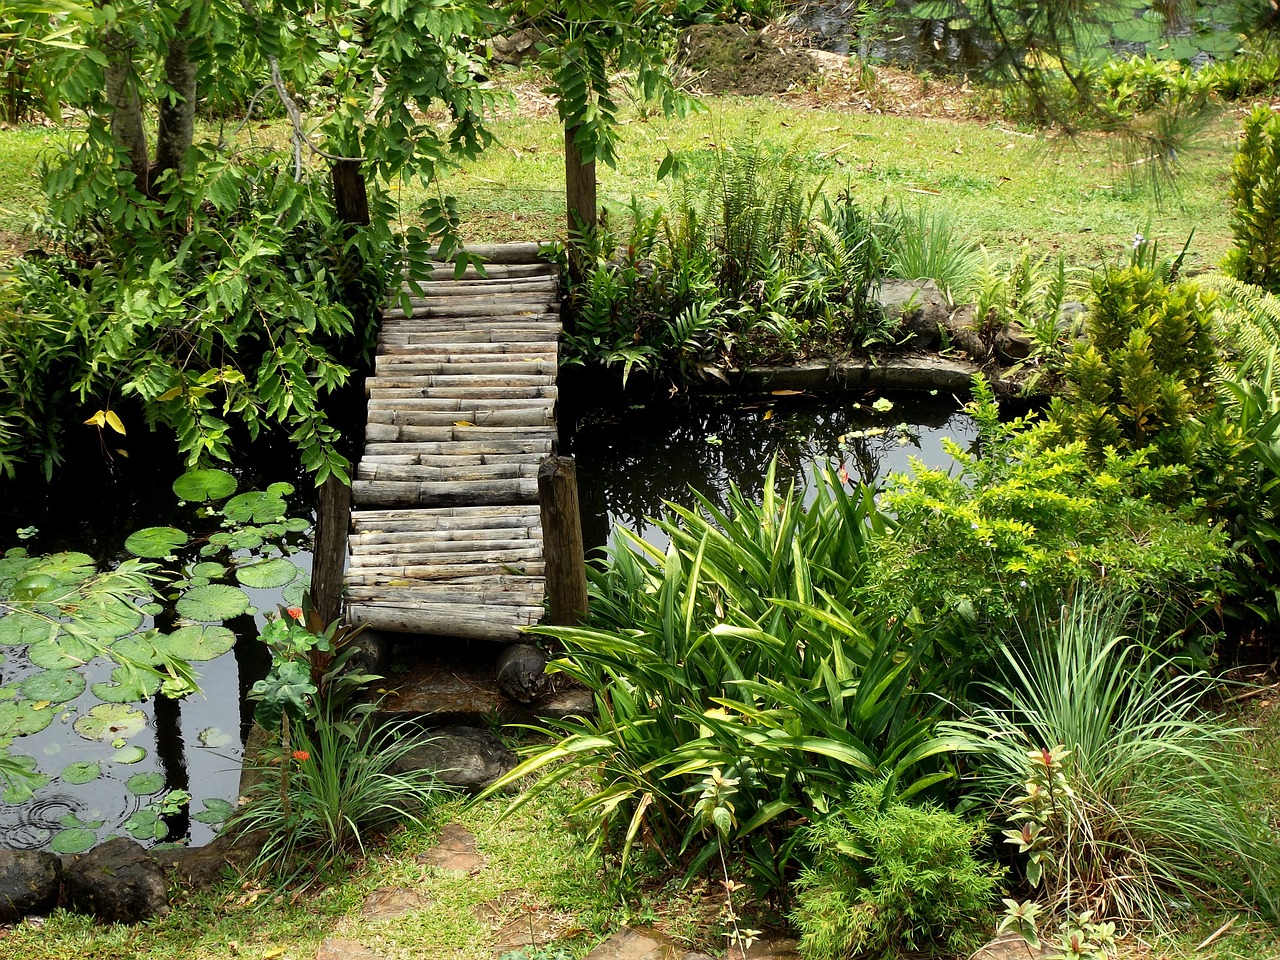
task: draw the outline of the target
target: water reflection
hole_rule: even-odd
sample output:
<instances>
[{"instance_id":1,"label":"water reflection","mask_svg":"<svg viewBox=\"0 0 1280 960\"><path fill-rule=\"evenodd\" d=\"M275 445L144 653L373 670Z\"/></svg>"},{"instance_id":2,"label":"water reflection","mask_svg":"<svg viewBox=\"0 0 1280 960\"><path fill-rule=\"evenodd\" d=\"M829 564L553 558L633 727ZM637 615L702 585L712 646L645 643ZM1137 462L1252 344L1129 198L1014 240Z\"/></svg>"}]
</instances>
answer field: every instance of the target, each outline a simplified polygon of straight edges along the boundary
<instances>
[{"instance_id":1,"label":"water reflection","mask_svg":"<svg viewBox=\"0 0 1280 960\"><path fill-rule=\"evenodd\" d=\"M664 500L690 505L694 489L722 507L731 482L749 496L758 496L765 470L776 456L779 484L808 485L815 469L845 470L851 482L875 482L890 472L907 470L912 456L931 466L947 466L952 460L941 444L945 436L966 447L976 438L976 428L952 398L904 394L882 399L860 394L841 398L777 397L746 406L711 402L633 407L583 416L566 435L566 451L576 456L584 538L588 550L605 545L615 523L631 528L657 544L664 540L647 519L659 513Z\"/></svg>"}]
</instances>

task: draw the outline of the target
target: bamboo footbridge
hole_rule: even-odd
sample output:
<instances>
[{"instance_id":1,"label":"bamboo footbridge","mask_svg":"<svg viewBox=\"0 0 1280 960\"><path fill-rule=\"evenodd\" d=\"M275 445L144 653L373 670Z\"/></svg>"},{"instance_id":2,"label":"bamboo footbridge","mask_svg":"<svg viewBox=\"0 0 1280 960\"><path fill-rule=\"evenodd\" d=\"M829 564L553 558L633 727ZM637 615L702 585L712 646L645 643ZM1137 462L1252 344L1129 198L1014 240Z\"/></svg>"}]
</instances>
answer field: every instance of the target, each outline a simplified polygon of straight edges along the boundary
<instances>
[{"instance_id":1,"label":"bamboo footbridge","mask_svg":"<svg viewBox=\"0 0 1280 960\"><path fill-rule=\"evenodd\" d=\"M384 311L373 377L368 382L368 417L364 452L353 479L348 568L344 577L348 620L382 631L517 642L522 628L542 619L546 566L539 496L539 467L555 451L558 343L561 332L557 273L531 242L468 249L485 257L484 278L473 267L454 280L452 264L436 264L431 279L417 283L408 313L396 307Z\"/></svg>"}]
</instances>

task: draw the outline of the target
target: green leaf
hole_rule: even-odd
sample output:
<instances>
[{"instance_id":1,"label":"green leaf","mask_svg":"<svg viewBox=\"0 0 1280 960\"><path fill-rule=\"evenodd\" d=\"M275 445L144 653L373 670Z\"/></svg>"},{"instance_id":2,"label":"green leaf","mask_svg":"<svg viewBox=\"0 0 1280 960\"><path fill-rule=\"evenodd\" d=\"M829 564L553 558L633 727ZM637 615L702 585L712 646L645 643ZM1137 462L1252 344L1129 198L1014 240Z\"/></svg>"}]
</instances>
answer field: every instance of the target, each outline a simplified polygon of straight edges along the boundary
<instances>
[{"instance_id":1,"label":"green leaf","mask_svg":"<svg viewBox=\"0 0 1280 960\"><path fill-rule=\"evenodd\" d=\"M78 734L86 739L107 742L122 738L129 738L141 732L146 727L146 717L142 711L124 704L102 704L94 707L87 713L76 720L72 727Z\"/></svg>"},{"instance_id":2,"label":"green leaf","mask_svg":"<svg viewBox=\"0 0 1280 960\"><path fill-rule=\"evenodd\" d=\"M164 558L172 555L189 541L189 536L182 531L172 527L149 527L134 532L125 540L125 549L136 556L152 558Z\"/></svg>"},{"instance_id":3,"label":"green leaf","mask_svg":"<svg viewBox=\"0 0 1280 960\"><path fill-rule=\"evenodd\" d=\"M114 762L122 764L131 764L139 762L146 758L147 754L146 750L140 747L134 745L130 745L116 749L110 759Z\"/></svg>"},{"instance_id":4,"label":"green leaf","mask_svg":"<svg viewBox=\"0 0 1280 960\"><path fill-rule=\"evenodd\" d=\"M97 843L98 837L96 831L84 828L73 828L63 830L53 836L50 842L50 848L53 852L65 855L82 853L90 849Z\"/></svg>"},{"instance_id":5,"label":"green leaf","mask_svg":"<svg viewBox=\"0 0 1280 960\"><path fill-rule=\"evenodd\" d=\"M234 811L234 805L221 798L211 797L204 800L204 810L193 815L193 819L206 824L215 825L226 821Z\"/></svg>"},{"instance_id":6,"label":"green leaf","mask_svg":"<svg viewBox=\"0 0 1280 960\"><path fill-rule=\"evenodd\" d=\"M233 475L221 469L193 469L173 482L173 491L182 501L205 502L225 499L234 493L238 485L237 481Z\"/></svg>"},{"instance_id":7,"label":"green leaf","mask_svg":"<svg viewBox=\"0 0 1280 960\"><path fill-rule=\"evenodd\" d=\"M237 495L227 502L223 509L223 513L226 519L234 523L267 523L284 519L287 508L283 498L277 493L268 492L283 486L286 492L292 492L292 487L285 485L274 485L266 492L249 492Z\"/></svg>"},{"instance_id":8,"label":"green leaf","mask_svg":"<svg viewBox=\"0 0 1280 960\"><path fill-rule=\"evenodd\" d=\"M75 699L85 689L86 681L83 675L73 670L43 670L28 677L20 684L20 688L25 696L34 701L48 701L54 703L62 703Z\"/></svg>"},{"instance_id":9,"label":"green leaf","mask_svg":"<svg viewBox=\"0 0 1280 960\"><path fill-rule=\"evenodd\" d=\"M95 697L104 702L117 704L134 703L155 695L159 691L162 681L157 674L133 671L118 666L111 674L113 682L96 682L91 685L91 691Z\"/></svg>"},{"instance_id":10,"label":"green leaf","mask_svg":"<svg viewBox=\"0 0 1280 960\"><path fill-rule=\"evenodd\" d=\"M48 727L55 715L55 711L46 707L39 709L35 708L40 701L23 700L17 701L0 702L0 738L5 739L37 733Z\"/></svg>"},{"instance_id":11,"label":"green leaf","mask_svg":"<svg viewBox=\"0 0 1280 960\"><path fill-rule=\"evenodd\" d=\"M292 561L281 558L275 558L236 568L236 577L243 586L256 589L271 589L283 587L295 581L303 573Z\"/></svg>"},{"instance_id":12,"label":"green leaf","mask_svg":"<svg viewBox=\"0 0 1280 960\"><path fill-rule=\"evenodd\" d=\"M191 576L204 578L207 580L216 580L222 578L227 572L227 568L224 564L213 561L203 561L197 563L191 568Z\"/></svg>"},{"instance_id":13,"label":"green leaf","mask_svg":"<svg viewBox=\"0 0 1280 960\"><path fill-rule=\"evenodd\" d=\"M243 590L227 585L211 584L191 588L177 601L176 610L179 615L191 620L203 622L217 622L233 618L246 612L250 606L250 600Z\"/></svg>"},{"instance_id":14,"label":"green leaf","mask_svg":"<svg viewBox=\"0 0 1280 960\"><path fill-rule=\"evenodd\" d=\"M154 810L143 809L133 812L123 825L126 831L136 839L142 841L162 839L167 833L167 826Z\"/></svg>"},{"instance_id":15,"label":"green leaf","mask_svg":"<svg viewBox=\"0 0 1280 960\"><path fill-rule=\"evenodd\" d=\"M187 625L170 634L161 636L156 639L156 646L171 657L191 662L212 660L235 648L236 635L229 629L223 626L209 625Z\"/></svg>"},{"instance_id":16,"label":"green leaf","mask_svg":"<svg viewBox=\"0 0 1280 960\"><path fill-rule=\"evenodd\" d=\"M32 616L24 612L14 611L0 617L0 646L28 646L50 638L59 630L58 625L41 618Z\"/></svg>"},{"instance_id":17,"label":"green leaf","mask_svg":"<svg viewBox=\"0 0 1280 960\"><path fill-rule=\"evenodd\" d=\"M135 774L128 778L125 785L127 790L135 796L147 796L155 794L164 789L165 783L164 777L161 773L153 771Z\"/></svg>"},{"instance_id":18,"label":"green leaf","mask_svg":"<svg viewBox=\"0 0 1280 960\"><path fill-rule=\"evenodd\" d=\"M65 783L77 785L88 783L98 778L102 773L100 764L96 762L84 761L76 761L63 768L58 777Z\"/></svg>"}]
</instances>

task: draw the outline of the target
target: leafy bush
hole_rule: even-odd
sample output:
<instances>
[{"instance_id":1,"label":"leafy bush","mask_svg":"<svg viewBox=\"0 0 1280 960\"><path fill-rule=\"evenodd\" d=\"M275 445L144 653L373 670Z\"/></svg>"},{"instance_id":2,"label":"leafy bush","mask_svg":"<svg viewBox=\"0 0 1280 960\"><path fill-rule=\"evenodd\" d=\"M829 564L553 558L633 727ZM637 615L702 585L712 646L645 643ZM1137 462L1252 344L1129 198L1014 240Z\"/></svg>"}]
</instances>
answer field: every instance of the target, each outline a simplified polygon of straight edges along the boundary
<instances>
[{"instance_id":1,"label":"leafy bush","mask_svg":"<svg viewBox=\"0 0 1280 960\"><path fill-rule=\"evenodd\" d=\"M977 376L974 401L966 407L979 424L981 456L949 445L959 469L954 475L917 464L913 475L890 477L881 503L897 520L891 534L875 539L867 584L874 597L900 616L917 607L932 619L954 611L974 624L1011 619L1028 597L1050 594L1079 580L1103 582L1142 595L1161 596L1184 614L1216 596L1227 548L1221 532L1196 519L1190 506L1170 510L1154 499L1186 472L1181 467L1151 467L1146 450L1125 454L1107 449L1097 462L1081 442L1049 447L1025 419L1002 423L988 383Z\"/></svg>"},{"instance_id":2,"label":"leafy bush","mask_svg":"<svg viewBox=\"0 0 1280 960\"><path fill-rule=\"evenodd\" d=\"M1247 748L1240 731L1210 717L1203 705L1210 681L1204 673L1189 673L1157 650L1165 639L1153 631L1154 618L1120 600L1117 591L1100 592L1082 583L1059 608L1040 607L1024 631L999 649L1000 678L979 688L969 720L944 726L948 734L966 736L976 756L971 778L979 795L1004 817L1020 823L1012 839L1019 849L1036 855L1026 877L1052 912L1136 921L1167 919L1174 898L1260 906L1274 916L1278 892L1268 824L1247 808L1246 797L1259 795L1241 758ZM1018 815L1038 781L1028 760L1052 755L1058 782L1038 819Z\"/></svg>"},{"instance_id":3,"label":"leafy bush","mask_svg":"<svg viewBox=\"0 0 1280 960\"><path fill-rule=\"evenodd\" d=\"M1223 264L1224 271L1236 279L1258 285L1271 292L1280 292L1280 119L1268 107L1260 106L1245 119L1243 135L1233 161L1231 189L1233 244Z\"/></svg>"},{"instance_id":4,"label":"leafy bush","mask_svg":"<svg viewBox=\"0 0 1280 960\"><path fill-rule=\"evenodd\" d=\"M1215 295L1192 282L1165 283L1149 269L1133 267L1099 273L1092 281L1092 299L1086 320L1088 341L1080 341L1061 363L1065 391L1051 402L1048 416L1049 432L1057 442L1083 442L1092 460L1101 464L1109 450L1130 451L1150 449L1152 464L1196 465L1201 420L1212 411L1217 398L1212 382L1217 354L1211 335Z\"/></svg>"},{"instance_id":5,"label":"leafy bush","mask_svg":"<svg viewBox=\"0 0 1280 960\"><path fill-rule=\"evenodd\" d=\"M732 491L726 514L702 499L695 511L673 506L657 524L672 541L666 555L630 536L593 575L592 624L583 628L539 628L566 646L554 668L584 683L595 694L595 719L574 718L552 726L555 743L537 748L492 790L537 772L542 778L515 803L522 804L564 778L587 774L595 784L579 809L591 813L596 841L620 852L625 870L633 844L640 840L675 865L697 870L720 851L722 833L747 862L750 882L766 891L785 890L786 867L795 854L794 820L824 812L843 798L851 781L890 778L903 798L911 796L944 776L929 759L947 746L932 737L933 718L941 701L926 694L941 678L927 643L906 627L847 607L862 564L867 539L885 524L865 493L851 496L838 487L822 483L807 508L797 492L775 493L771 470L759 505ZM736 782L733 827L709 835L693 801L713 774Z\"/></svg>"},{"instance_id":6,"label":"leafy bush","mask_svg":"<svg viewBox=\"0 0 1280 960\"><path fill-rule=\"evenodd\" d=\"M986 842L986 825L967 821L932 804L914 808L885 795L885 783L854 785L849 801L805 831L805 842L814 856L796 881L796 904L790 916L800 933L799 951L808 960L840 960L866 954L894 957L940 948L957 955L967 954L984 942L1002 869L976 861L974 851Z\"/></svg>"}]
</instances>

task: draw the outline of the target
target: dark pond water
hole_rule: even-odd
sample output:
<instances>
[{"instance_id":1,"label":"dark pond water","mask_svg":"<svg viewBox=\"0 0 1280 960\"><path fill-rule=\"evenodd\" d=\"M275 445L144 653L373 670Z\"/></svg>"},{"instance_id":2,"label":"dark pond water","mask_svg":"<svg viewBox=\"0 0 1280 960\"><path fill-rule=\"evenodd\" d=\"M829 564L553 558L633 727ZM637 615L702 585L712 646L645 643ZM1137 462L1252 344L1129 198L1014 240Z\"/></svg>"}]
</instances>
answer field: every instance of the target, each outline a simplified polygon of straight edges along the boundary
<instances>
[{"instance_id":1,"label":"dark pond water","mask_svg":"<svg viewBox=\"0 0 1280 960\"><path fill-rule=\"evenodd\" d=\"M818 399L801 395L766 396L753 402L632 405L578 415L562 410L564 450L577 456L585 538L589 548L604 546L614 524L625 524L661 544L661 534L645 519L659 513L665 500L689 504L694 488L721 504L731 482L755 496L770 461L777 457L779 482L806 484L816 470L844 468L851 481L874 482L891 471L906 470L912 455L933 466L949 463L942 437L969 446L975 433L972 423L947 396L848 394ZM171 839L198 845L211 839L214 828L198 819L206 800L233 802L238 790L240 760L252 710L243 695L268 666L257 632L264 619L260 613L226 622L238 635L234 651L196 666L202 693L179 701L155 698L143 704L145 728L128 741L129 752L76 735L72 724L97 701L90 693L59 707L55 720L41 733L16 739L11 751L30 756L51 780L24 803L0 801L0 844L44 848L60 831L90 827L101 837L126 833L172 789L191 793L191 806L163 816ZM109 464L93 450L62 471L57 485L9 486L0 497L0 550L21 545L33 554L67 550L86 552L102 564L124 559L123 540L134 529L167 523L193 532L191 508L180 508L170 486L180 470L174 451L160 448ZM299 491L290 505L293 516L308 514L309 481L290 474L287 450L258 448L238 475L241 490L260 489L281 479L294 483ZM18 681L25 666L22 648L0 647L0 688ZM72 784L58 775L77 764L98 764L102 774L87 784ZM258 611L273 610L282 599L279 591L248 591ZM107 679L111 665L97 661L84 668L90 682ZM291 559L309 571L310 556L302 552Z\"/></svg>"},{"instance_id":2,"label":"dark pond water","mask_svg":"<svg viewBox=\"0 0 1280 960\"><path fill-rule=\"evenodd\" d=\"M818 398L804 395L766 396L746 405L706 400L687 405L637 405L581 415L565 438L566 451L576 456L585 541L588 549L605 546L615 525L625 525L655 543L662 543L661 533L649 523L667 501L691 504L690 490L697 490L722 507L731 482L750 496L757 495L769 463L776 457L778 486L809 484L816 469L836 472L843 466L851 482L874 483L889 473L908 470L912 456L931 466L945 466L952 461L941 442L947 437L967 448L976 436L976 427L951 396L914 393L882 395L849 393Z\"/></svg>"}]
</instances>

